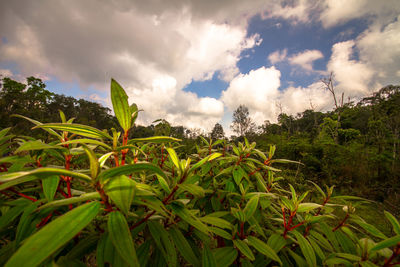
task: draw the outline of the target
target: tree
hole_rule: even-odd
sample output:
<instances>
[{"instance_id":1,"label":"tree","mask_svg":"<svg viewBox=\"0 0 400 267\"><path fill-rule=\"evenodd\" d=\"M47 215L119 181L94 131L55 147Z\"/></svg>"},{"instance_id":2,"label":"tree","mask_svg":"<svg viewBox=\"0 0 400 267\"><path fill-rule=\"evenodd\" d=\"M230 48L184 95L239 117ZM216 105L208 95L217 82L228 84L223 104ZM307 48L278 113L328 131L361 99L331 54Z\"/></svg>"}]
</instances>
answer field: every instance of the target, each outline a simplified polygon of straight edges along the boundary
<instances>
[{"instance_id":1,"label":"tree","mask_svg":"<svg viewBox=\"0 0 400 267\"><path fill-rule=\"evenodd\" d=\"M221 139L225 137L225 135L222 125L218 123L216 123L210 134L210 137L214 140Z\"/></svg>"},{"instance_id":2,"label":"tree","mask_svg":"<svg viewBox=\"0 0 400 267\"><path fill-rule=\"evenodd\" d=\"M250 117L248 108L244 105L241 105L234 111L233 116L233 121L231 125L231 129L240 136L245 136L245 135L255 131L255 124Z\"/></svg>"}]
</instances>

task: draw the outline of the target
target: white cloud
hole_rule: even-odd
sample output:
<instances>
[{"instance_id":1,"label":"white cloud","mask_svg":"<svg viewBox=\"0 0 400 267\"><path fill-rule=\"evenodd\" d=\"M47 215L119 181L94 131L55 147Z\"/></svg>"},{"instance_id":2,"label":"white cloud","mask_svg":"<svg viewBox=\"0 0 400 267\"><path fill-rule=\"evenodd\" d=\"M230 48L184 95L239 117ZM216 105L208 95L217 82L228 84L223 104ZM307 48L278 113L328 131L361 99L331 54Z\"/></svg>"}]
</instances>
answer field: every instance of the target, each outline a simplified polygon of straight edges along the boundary
<instances>
[{"instance_id":1,"label":"white cloud","mask_svg":"<svg viewBox=\"0 0 400 267\"><path fill-rule=\"evenodd\" d=\"M318 110L326 110L332 107L333 102L329 92L325 90L320 82L314 83L307 87L290 87L283 90L279 90L280 84L280 71L273 67L268 68L263 67L251 71L247 74L240 74L232 80L227 90L222 93L221 99L228 108L233 111L241 104L249 108L250 115L255 122L260 125L266 120L273 122L277 122L277 117L281 111L278 106L282 105L282 112L292 115L311 108L311 104ZM225 122L225 126L229 123Z\"/></svg>"},{"instance_id":2,"label":"white cloud","mask_svg":"<svg viewBox=\"0 0 400 267\"><path fill-rule=\"evenodd\" d=\"M346 92L346 96L358 96L367 94L369 91L371 80L374 73L372 69L368 67L368 65L360 61L352 59L353 55L353 49L355 42L351 40L344 42L336 43L332 49L332 55L328 63L327 68L329 71L334 73L335 80L338 84L338 90Z\"/></svg>"},{"instance_id":3,"label":"white cloud","mask_svg":"<svg viewBox=\"0 0 400 267\"><path fill-rule=\"evenodd\" d=\"M264 14L264 18L274 18L279 17L288 20L293 24L302 23L306 23L310 22L312 18L312 14L318 10L320 2L315 0L299 0L297 1L271 1L268 9L267 10L266 14Z\"/></svg>"},{"instance_id":4,"label":"white cloud","mask_svg":"<svg viewBox=\"0 0 400 267\"><path fill-rule=\"evenodd\" d=\"M346 22L353 19L362 18L368 15L370 20L381 25L390 22L392 18L398 15L400 11L400 2L397 0L387 0L383 1L371 0L354 0L350 1L346 0L328 0L322 2L322 11L319 19L321 20L324 27L330 27L345 23Z\"/></svg>"},{"instance_id":5,"label":"white cloud","mask_svg":"<svg viewBox=\"0 0 400 267\"><path fill-rule=\"evenodd\" d=\"M135 102L147 111L142 113L143 121L151 121L158 118L166 118L177 124L192 125L205 128L222 117L223 113L222 103L213 98L200 98L196 94L185 92L181 89L194 80L201 81L212 79L214 73L218 72L221 79L229 81L239 73L237 66L242 51L259 45L262 41L259 35L247 36L247 24L250 17L264 9L264 1L258 0L249 4L238 0L228 1L177 1L173 4L168 2L118 1L60 1L44 0L33 5L30 1L8 1L7 5L2 2L0 9L0 31L8 40L0 45L0 58L5 61L16 63L22 76L44 74L56 77L62 82L77 81L82 88L93 86L101 91L109 88L109 78L113 77L123 84L131 97L130 101Z\"/></svg>"},{"instance_id":6,"label":"white cloud","mask_svg":"<svg viewBox=\"0 0 400 267\"><path fill-rule=\"evenodd\" d=\"M277 50L268 55L268 60L272 63L270 64L275 64L282 61L286 60L287 54L287 50L286 48L282 50Z\"/></svg>"},{"instance_id":7,"label":"white cloud","mask_svg":"<svg viewBox=\"0 0 400 267\"><path fill-rule=\"evenodd\" d=\"M312 65L315 60L321 59L324 57L321 51L317 50L306 50L302 52L300 52L292 56L288 59L290 64L292 65L299 66L305 70L309 72L313 72L313 65Z\"/></svg>"},{"instance_id":8,"label":"white cloud","mask_svg":"<svg viewBox=\"0 0 400 267\"><path fill-rule=\"evenodd\" d=\"M359 52L360 60L366 63L375 73L375 80L384 85L399 83L400 79L398 72L400 68L400 15L394 22L390 23L384 27L371 27L359 36L356 41L356 45Z\"/></svg>"}]
</instances>

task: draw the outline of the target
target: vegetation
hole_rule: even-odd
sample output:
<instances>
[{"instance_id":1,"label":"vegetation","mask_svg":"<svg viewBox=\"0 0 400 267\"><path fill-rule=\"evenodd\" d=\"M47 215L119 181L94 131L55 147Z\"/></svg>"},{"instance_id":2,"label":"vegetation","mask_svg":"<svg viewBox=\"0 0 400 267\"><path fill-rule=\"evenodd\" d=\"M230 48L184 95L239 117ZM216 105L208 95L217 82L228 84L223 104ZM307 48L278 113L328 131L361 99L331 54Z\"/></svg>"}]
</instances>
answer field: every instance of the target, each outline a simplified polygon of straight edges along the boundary
<instances>
[{"instance_id":1,"label":"vegetation","mask_svg":"<svg viewBox=\"0 0 400 267\"><path fill-rule=\"evenodd\" d=\"M276 158L275 146L270 146L266 153L258 149L244 137L237 143L200 137L201 142L190 156L180 139L168 136L173 130L165 120L158 121L153 130L164 135L141 138L130 138L139 111L136 105L129 105L126 93L116 81L111 80L111 98L119 127L104 130L73 122L60 110L61 123L43 123L18 114L14 119L24 119L34 125L33 132L47 133L38 138L10 135L10 127L0 131L1 167L0 182L1 204L0 232L1 236L0 263L6 266L80 266L84 264L102 266L277 266L395 266L400 260L400 224L392 214L384 212L392 229L390 234L385 234L356 214L359 208L368 202L363 198L336 195L333 186L324 189L310 181L313 190L299 192L281 176L281 164L298 166L297 162ZM332 118L324 116L321 130L315 134L321 143L329 143L329 127L335 124ZM290 116L281 116L281 120L289 118L287 132L279 133L288 139L296 136ZM47 108L36 103L30 103L36 108ZM267 125L265 134L276 126ZM342 111L342 122L346 121L345 111ZM183 136L186 132L174 129ZM351 139L347 133L345 140ZM379 126L376 133L381 134Z\"/></svg>"}]
</instances>

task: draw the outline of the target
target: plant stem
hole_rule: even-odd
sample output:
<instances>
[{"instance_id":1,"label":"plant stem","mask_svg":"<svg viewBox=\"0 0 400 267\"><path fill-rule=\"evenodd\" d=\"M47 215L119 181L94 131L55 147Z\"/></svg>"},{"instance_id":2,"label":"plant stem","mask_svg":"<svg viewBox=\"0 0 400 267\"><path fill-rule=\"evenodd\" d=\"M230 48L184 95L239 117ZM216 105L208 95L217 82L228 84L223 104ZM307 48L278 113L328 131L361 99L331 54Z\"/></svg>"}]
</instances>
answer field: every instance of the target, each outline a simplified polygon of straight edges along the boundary
<instances>
[{"instance_id":1,"label":"plant stem","mask_svg":"<svg viewBox=\"0 0 400 267\"><path fill-rule=\"evenodd\" d=\"M334 232L340 228L340 227L344 226L344 225L346 221L349 217L349 213L347 213L343 220L334 228L333 227L332 232Z\"/></svg>"}]
</instances>

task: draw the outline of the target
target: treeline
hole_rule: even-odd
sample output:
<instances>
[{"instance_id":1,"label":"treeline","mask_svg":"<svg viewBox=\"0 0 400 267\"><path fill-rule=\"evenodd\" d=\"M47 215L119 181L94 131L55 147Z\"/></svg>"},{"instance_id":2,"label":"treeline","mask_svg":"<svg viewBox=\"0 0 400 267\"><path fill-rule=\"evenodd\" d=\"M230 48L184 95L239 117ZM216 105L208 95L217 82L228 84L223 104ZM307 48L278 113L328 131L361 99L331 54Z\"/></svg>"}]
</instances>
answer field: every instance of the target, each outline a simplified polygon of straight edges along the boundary
<instances>
[{"instance_id":1,"label":"treeline","mask_svg":"<svg viewBox=\"0 0 400 267\"><path fill-rule=\"evenodd\" d=\"M252 121L247 108L241 105L234 113L232 128L237 134L239 140L245 137L249 140L257 142L258 148L265 151L272 144L277 145L276 157L299 161L304 165L294 165L287 173L298 186L306 184L306 180L316 181L320 184L334 185L343 193L349 193L384 202L393 212L399 212L400 202L400 139L400 86L386 86L371 96L363 99L357 103L337 104L335 110L328 112L319 112L312 110L307 110L294 116L282 113L278 117L278 123L265 122L265 124L257 127ZM26 116L44 123L59 121L59 108L70 117L76 117L75 122L93 126L100 129L116 127L117 121L109 109L97 103L53 93L47 90L45 84L39 79L30 76L25 84L4 77L0 84L0 129L12 126L14 133L23 135L30 131L33 125L26 121L9 115L18 114ZM148 126L135 125L128 138L147 137L158 135L166 135L182 139L181 153L190 154L196 152L196 143L199 136L216 139L225 137L222 126L217 123L212 131L207 134L198 129L188 129L182 126L172 126L166 121L161 119ZM40 137L41 131L33 131L34 137Z\"/></svg>"},{"instance_id":2,"label":"treeline","mask_svg":"<svg viewBox=\"0 0 400 267\"><path fill-rule=\"evenodd\" d=\"M294 116L280 113L277 124L266 122L260 129L259 133L249 132L247 137L257 142L261 149L266 149L269 144L277 144L277 156L280 157L299 161L304 164L298 170L296 165L292 172L300 185L306 180L312 180L336 186L343 193L349 193L384 202L387 207L399 213L400 201L400 149L399 145L400 123L400 86L386 86L371 96L363 99L357 103L347 103L330 112L325 113L307 110Z\"/></svg>"}]
</instances>

